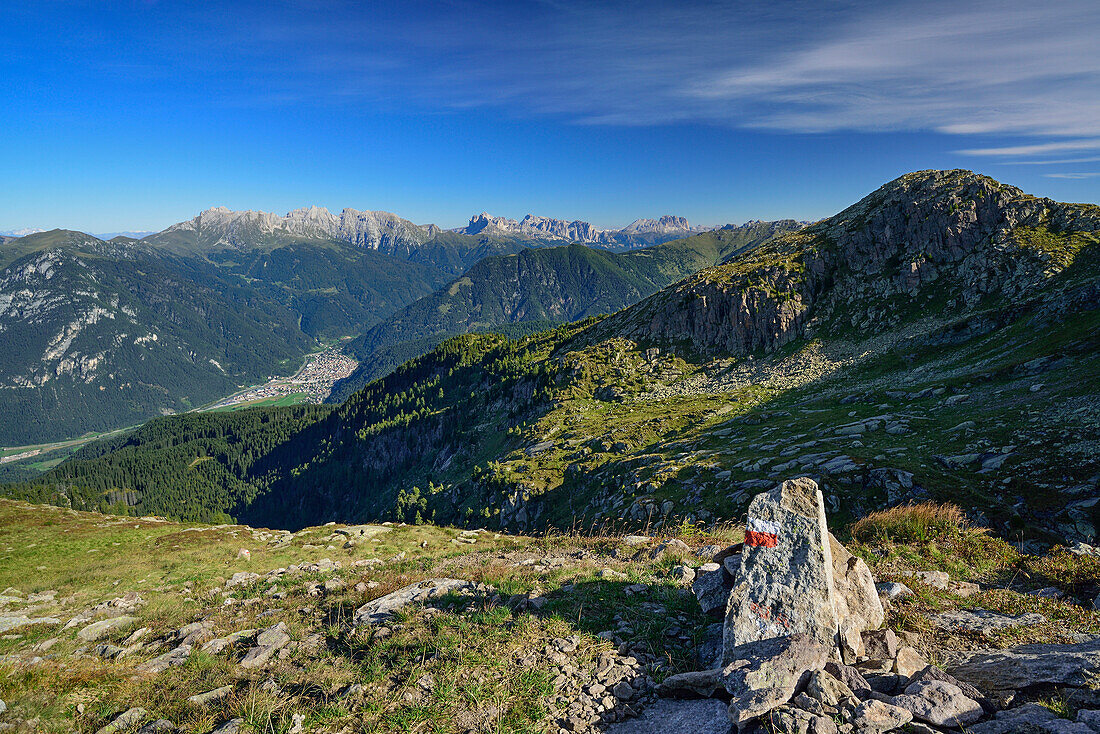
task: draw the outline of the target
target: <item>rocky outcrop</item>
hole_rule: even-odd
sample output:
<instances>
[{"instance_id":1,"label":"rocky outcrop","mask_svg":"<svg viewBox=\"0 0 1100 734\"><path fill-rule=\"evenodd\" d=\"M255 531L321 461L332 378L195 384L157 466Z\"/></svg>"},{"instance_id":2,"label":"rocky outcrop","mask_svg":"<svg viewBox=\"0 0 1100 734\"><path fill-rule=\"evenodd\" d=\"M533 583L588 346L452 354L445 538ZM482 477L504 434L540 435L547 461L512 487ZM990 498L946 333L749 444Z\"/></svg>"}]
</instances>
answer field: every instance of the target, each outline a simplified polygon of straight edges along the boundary
<instances>
[{"instance_id":1,"label":"rocky outcrop","mask_svg":"<svg viewBox=\"0 0 1100 734\"><path fill-rule=\"evenodd\" d=\"M1100 231L1100 208L1037 198L983 176L959 170L914 172L889 183L846 210L802 230L779 238L727 264L708 269L608 319L591 330L591 340L617 334L646 344L689 345L696 353L741 356L760 349L771 350L826 325L871 331L895 325L907 315L889 307L889 298L902 297L911 302L934 282L938 294L952 296L946 308L962 313L985 295L998 292L1016 300L1067 265L1018 236L1027 227L1055 233Z\"/></svg>"},{"instance_id":2,"label":"rocky outcrop","mask_svg":"<svg viewBox=\"0 0 1100 734\"><path fill-rule=\"evenodd\" d=\"M365 604L356 610L353 621L356 626L381 623L387 621L398 611L411 604L420 604L449 595L467 595L486 589L475 583L458 579L434 578L411 584Z\"/></svg>"},{"instance_id":3,"label":"rocky outcrop","mask_svg":"<svg viewBox=\"0 0 1100 734\"><path fill-rule=\"evenodd\" d=\"M259 211L234 211L224 207L216 207L205 210L192 219L173 225L164 231L148 237L147 241L157 245L178 248L184 242L186 249L201 248L231 248L250 249L268 244L308 240L337 240L390 254L406 256L429 239L429 232L419 226L392 213L380 211L360 211L346 207L338 216L321 207L311 206L290 211L285 216Z\"/></svg>"},{"instance_id":4,"label":"rocky outcrop","mask_svg":"<svg viewBox=\"0 0 1100 734\"><path fill-rule=\"evenodd\" d=\"M992 698L1008 692L1045 684L1056 684L1062 686L1095 690L1100 689L1100 637L1090 641L1075 645L1047 644L1026 645L1004 650L963 653L955 664L948 666L948 672L961 680L972 684Z\"/></svg>"}]
</instances>

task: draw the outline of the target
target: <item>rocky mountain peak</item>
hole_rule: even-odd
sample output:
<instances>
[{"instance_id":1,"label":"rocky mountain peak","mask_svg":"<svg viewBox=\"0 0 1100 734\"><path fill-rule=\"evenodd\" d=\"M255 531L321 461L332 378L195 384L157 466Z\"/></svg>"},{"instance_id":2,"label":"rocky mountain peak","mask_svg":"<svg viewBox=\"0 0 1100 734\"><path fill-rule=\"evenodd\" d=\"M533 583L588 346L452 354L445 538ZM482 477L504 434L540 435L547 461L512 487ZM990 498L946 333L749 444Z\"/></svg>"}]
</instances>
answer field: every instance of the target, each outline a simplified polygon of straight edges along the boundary
<instances>
[{"instance_id":1,"label":"rocky mountain peak","mask_svg":"<svg viewBox=\"0 0 1100 734\"><path fill-rule=\"evenodd\" d=\"M686 232L694 231L685 217L665 215L657 219L636 219L621 231L628 233L647 233Z\"/></svg>"},{"instance_id":2,"label":"rocky mountain peak","mask_svg":"<svg viewBox=\"0 0 1100 734\"><path fill-rule=\"evenodd\" d=\"M1024 194L1021 190L966 170L914 172L893 180L836 215L695 276L610 318L596 330L601 334L617 331L637 340L661 343L683 342L685 334L699 351L738 355L775 348L818 328L880 330L937 313L959 318L989 295L1020 300L1072 263L1076 234L1100 232L1100 207L1057 202Z\"/></svg>"}]
</instances>

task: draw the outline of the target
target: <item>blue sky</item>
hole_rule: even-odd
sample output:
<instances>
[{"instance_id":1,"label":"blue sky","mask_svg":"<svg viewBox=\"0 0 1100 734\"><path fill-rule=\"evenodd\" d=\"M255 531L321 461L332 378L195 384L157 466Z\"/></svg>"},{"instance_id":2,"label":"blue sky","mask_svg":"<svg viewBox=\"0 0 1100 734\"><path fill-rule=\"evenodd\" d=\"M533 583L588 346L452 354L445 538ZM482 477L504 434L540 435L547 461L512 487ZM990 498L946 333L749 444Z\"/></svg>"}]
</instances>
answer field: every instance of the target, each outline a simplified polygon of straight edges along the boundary
<instances>
[{"instance_id":1,"label":"blue sky","mask_svg":"<svg viewBox=\"0 0 1100 734\"><path fill-rule=\"evenodd\" d=\"M702 225L785 217L814 219L833 213L891 178L914 169L964 167L1060 200L1100 202L1100 17L1094 0L967 2L589 2L558 0L500 2L172 2L1 2L0 16L0 229L65 227L97 232L159 229L215 205L280 212L306 205L390 210L417 222L456 227L481 210L517 218L529 213L621 226L638 217L675 213Z\"/></svg>"}]
</instances>

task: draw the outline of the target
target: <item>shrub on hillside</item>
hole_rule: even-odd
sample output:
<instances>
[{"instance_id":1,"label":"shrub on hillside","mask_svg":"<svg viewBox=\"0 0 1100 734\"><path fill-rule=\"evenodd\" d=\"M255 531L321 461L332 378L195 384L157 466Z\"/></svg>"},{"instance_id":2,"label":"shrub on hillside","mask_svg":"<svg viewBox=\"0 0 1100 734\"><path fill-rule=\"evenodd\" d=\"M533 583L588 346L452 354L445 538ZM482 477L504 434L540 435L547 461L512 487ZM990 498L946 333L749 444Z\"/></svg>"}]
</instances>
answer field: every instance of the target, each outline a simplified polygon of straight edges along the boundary
<instances>
[{"instance_id":1,"label":"shrub on hillside","mask_svg":"<svg viewBox=\"0 0 1100 734\"><path fill-rule=\"evenodd\" d=\"M918 504L895 507L871 513L851 526L850 533L854 540L865 542L880 542L885 541L901 543L922 542L938 539L944 539L958 535L969 523L963 512L955 505L926 502Z\"/></svg>"}]
</instances>

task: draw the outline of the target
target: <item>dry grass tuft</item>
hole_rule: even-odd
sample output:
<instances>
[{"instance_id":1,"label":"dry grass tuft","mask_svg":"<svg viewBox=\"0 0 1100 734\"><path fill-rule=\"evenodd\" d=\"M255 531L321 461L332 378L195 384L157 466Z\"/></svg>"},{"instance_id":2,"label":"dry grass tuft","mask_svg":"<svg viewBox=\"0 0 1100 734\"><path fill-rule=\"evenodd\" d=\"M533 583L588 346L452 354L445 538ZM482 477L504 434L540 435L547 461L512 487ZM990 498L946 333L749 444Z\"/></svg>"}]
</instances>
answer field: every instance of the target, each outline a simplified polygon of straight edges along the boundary
<instances>
[{"instance_id":1,"label":"dry grass tuft","mask_svg":"<svg viewBox=\"0 0 1100 734\"><path fill-rule=\"evenodd\" d=\"M970 524L960 508L949 503L939 504L927 502L913 505L901 506L871 513L853 524L850 529L851 536L857 541L907 543L919 542L956 537Z\"/></svg>"}]
</instances>

